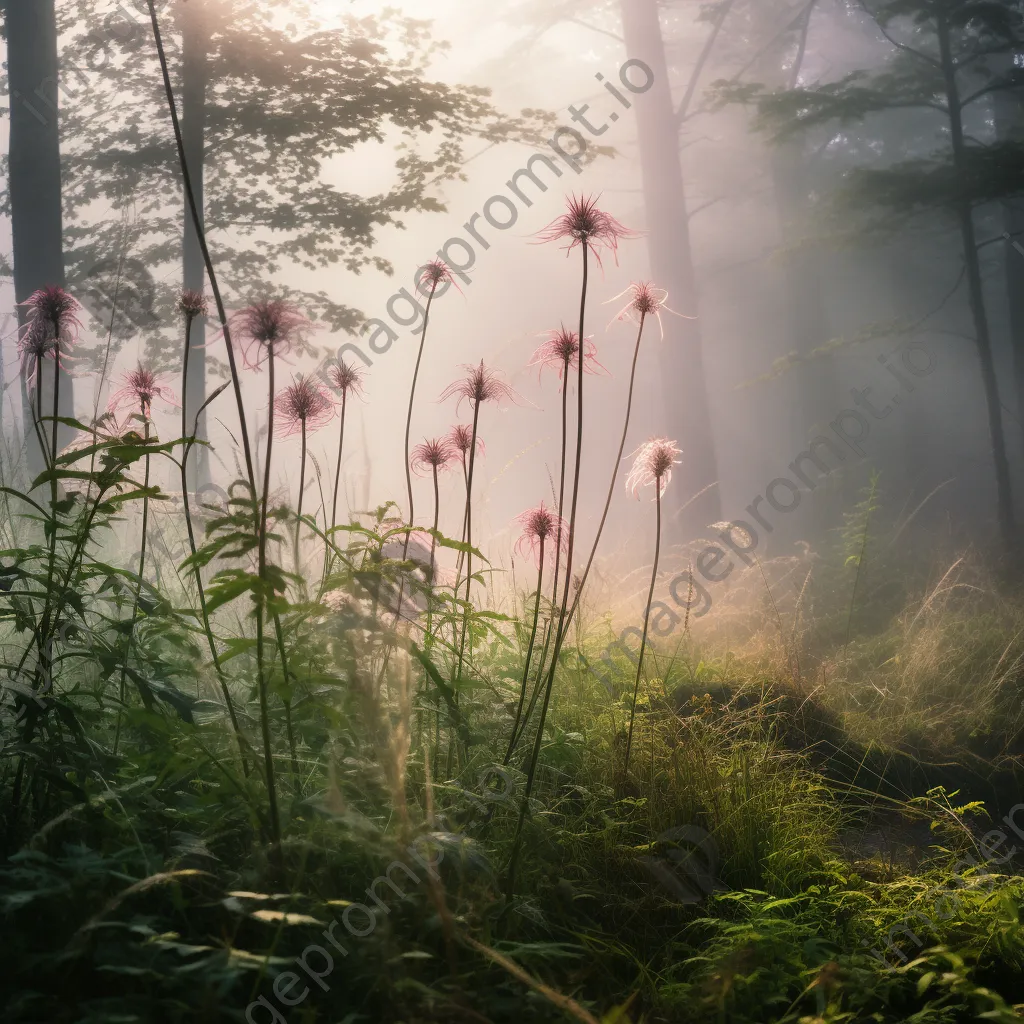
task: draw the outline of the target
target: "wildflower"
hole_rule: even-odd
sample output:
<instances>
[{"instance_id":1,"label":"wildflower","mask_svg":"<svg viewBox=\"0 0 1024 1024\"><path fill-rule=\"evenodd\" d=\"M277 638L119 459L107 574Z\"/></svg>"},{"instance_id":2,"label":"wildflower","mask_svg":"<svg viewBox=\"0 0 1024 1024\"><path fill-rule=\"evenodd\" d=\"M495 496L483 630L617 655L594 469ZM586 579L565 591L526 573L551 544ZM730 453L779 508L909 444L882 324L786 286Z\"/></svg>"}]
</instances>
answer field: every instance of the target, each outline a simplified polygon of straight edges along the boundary
<instances>
[{"instance_id":1,"label":"wildflower","mask_svg":"<svg viewBox=\"0 0 1024 1024\"><path fill-rule=\"evenodd\" d=\"M471 425L463 424L455 424L445 437L461 455L464 462L473 443L473 431ZM478 454L482 456L485 454L485 445L479 435L476 439L476 449Z\"/></svg>"},{"instance_id":2,"label":"wildflower","mask_svg":"<svg viewBox=\"0 0 1024 1024\"><path fill-rule=\"evenodd\" d=\"M566 554L568 543L568 528L566 522L554 511L545 507L543 500L537 507L529 509L520 514L514 521L522 527L522 533L514 548L517 554L528 554L535 564L540 565L540 552L543 544L545 558L553 557L555 546L560 547L562 555ZM548 548L547 543L550 537L557 537L557 544Z\"/></svg>"},{"instance_id":3,"label":"wildflower","mask_svg":"<svg viewBox=\"0 0 1024 1024\"><path fill-rule=\"evenodd\" d=\"M49 286L38 290L20 305L28 309L28 318L19 335L18 352L21 359L22 371L28 384L33 383L39 362L44 358L54 359L62 369L67 369L62 357L69 356L71 348L77 340L81 323L77 316L82 307L69 293L59 286Z\"/></svg>"},{"instance_id":4,"label":"wildflower","mask_svg":"<svg viewBox=\"0 0 1024 1024\"><path fill-rule=\"evenodd\" d=\"M133 411L140 409L145 418L149 419L153 400L157 398L174 405L179 404L173 391L166 385L162 383L162 376L139 364L136 369L124 374L121 379L121 387L111 395L108 404L108 410L112 413L125 408Z\"/></svg>"},{"instance_id":5,"label":"wildflower","mask_svg":"<svg viewBox=\"0 0 1024 1024\"><path fill-rule=\"evenodd\" d=\"M465 400L469 400L476 406L486 401L499 401L505 399L516 399L517 393L501 379L497 371L486 368L482 360L479 365L474 367L463 363L463 368L468 371L467 376L450 384L441 394L441 401L457 395L459 399L456 409Z\"/></svg>"},{"instance_id":6,"label":"wildflower","mask_svg":"<svg viewBox=\"0 0 1024 1024\"><path fill-rule=\"evenodd\" d=\"M628 292L630 296L628 302L612 319L610 323L617 319L641 323L645 318L653 316L658 320L662 341L664 337L664 329L660 314L662 310L687 319L696 319L696 317L689 317L668 308L666 304L668 293L649 282L631 282L627 288L606 302L614 302Z\"/></svg>"},{"instance_id":7,"label":"wildflower","mask_svg":"<svg viewBox=\"0 0 1024 1024\"><path fill-rule=\"evenodd\" d=\"M180 293L177 305L178 312L189 321L208 314L208 302L201 291L186 289Z\"/></svg>"},{"instance_id":8,"label":"wildflower","mask_svg":"<svg viewBox=\"0 0 1024 1024\"><path fill-rule=\"evenodd\" d=\"M671 478L673 464L678 464L681 460L676 457L682 454L675 442L665 438L654 438L642 445L633 453L635 460L626 480L626 487L638 497L640 488L649 484L656 485L658 497L663 494Z\"/></svg>"},{"instance_id":9,"label":"wildflower","mask_svg":"<svg viewBox=\"0 0 1024 1024\"><path fill-rule=\"evenodd\" d=\"M557 370L560 381L566 369L579 369L579 344L578 333L562 327L548 332L549 338L535 352L527 366L538 365L538 379L544 367ZM584 341L583 349L584 371L595 374L608 371L596 360L596 348L588 336Z\"/></svg>"},{"instance_id":10,"label":"wildflower","mask_svg":"<svg viewBox=\"0 0 1024 1024\"><path fill-rule=\"evenodd\" d=\"M328 374L332 386L346 398L349 393L358 394L363 394L363 385L364 371L344 360L339 360L337 364L331 367Z\"/></svg>"},{"instance_id":11,"label":"wildflower","mask_svg":"<svg viewBox=\"0 0 1024 1024\"><path fill-rule=\"evenodd\" d=\"M282 300L264 300L236 312L231 316L231 328L235 332L241 346L245 365L251 369L258 370L269 357L287 357L293 348L302 343L313 325L296 307Z\"/></svg>"},{"instance_id":12,"label":"wildflower","mask_svg":"<svg viewBox=\"0 0 1024 1024\"><path fill-rule=\"evenodd\" d=\"M601 266L601 248L610 249L617 263L617 250L619 239L637 237L638 233L627 228L610 215L597 208L597 198L572 195L567 201L567 212L558 217L539 233L538 238L541 242L569 239L569 244L565 248L569 251L580 245L585 246L595 257Z\"/></svg>"},{"instance_id":13,"label":"wildflower","mask_svg":"<svg viewBox=\"0 0 1024 1024\"><path fill-rule=\"evenodd\" d=\"M331 420L335 413L335 406L325 389L314 379L300 375L276 397L274 405L278 418L275 423L275 436L286 437L304 431L308 433L319 429Z\"/></svg>"},{"instance_id":14,"label":"wildflower","mask_svg":"<svg viewBox=\"0 0 1024 1024\"><path fill-rule=\"evenodd\" d=\"M410 461L411 469L418 475L431 471L441 471L448 467L450 463L458 457L456 449L448 438L426 440L412 450Z\"/></svg>"},{"instance_id":15,"label":"wildflower","mask_svg":"<svg viewBox=\"0 0 1024 1024\"><path fill-rule=\"evenodd\" d=\"M435 259L422 266L417 274L416 287L421 293L428 296L434 293L440 286L443 290L447 290L448 284L454 284L457 288L459 287L451 270L445 261L439 259Z\"/></svg>"}]
</instances>

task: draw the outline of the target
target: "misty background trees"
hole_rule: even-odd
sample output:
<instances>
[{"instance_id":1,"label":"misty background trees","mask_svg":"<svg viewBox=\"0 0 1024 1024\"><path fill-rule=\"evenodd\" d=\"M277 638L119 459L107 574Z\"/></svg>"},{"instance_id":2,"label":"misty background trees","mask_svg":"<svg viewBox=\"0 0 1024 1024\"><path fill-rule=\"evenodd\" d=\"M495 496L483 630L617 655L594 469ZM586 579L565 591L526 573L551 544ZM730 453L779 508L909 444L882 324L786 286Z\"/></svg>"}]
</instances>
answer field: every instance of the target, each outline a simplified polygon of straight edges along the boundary
<instances>
[{"instance_id":1,"label":"misty background trees","mask_svg":"<svg viewBox=\"0 0 1024 1024\"><path fill-rule=\"evenodd\" d=\"M452 188L481 147L545 146L544 128L566 113L552 88L548 114L518 109L516 88L577 58L592 88L591 104L602 94L593 72L635 57L655 70L655 84L616 128L615 155L564 187L606 188L620 215L647 232L624 264L631 278L649 277L670 292L669 306L694 320L665 316L665 340L647 356L648 429L679 439L685 453L677 507L666 510L667 537L683 542L720 518L731 519L814 438L869 384L876 407L886 406L885 368L866 379L864 352L882 356L916 342L928 347L959 383L955 393L880 422L871 458L897 502L915 502L942 485L920 521L953 522L964 535L1013 547L1024 508L1024 295L1024 256L1010 243L1023 238L1024 30L1017 0L722 0L699 4L677 0L512 0L463 12L461 47L478 26L505 26L509 46L455 85L434 77L447 52L434 30L399 11L366 17L287 0L164 0L168 44L192 177L200 184L210 241L234 305L270 291L294 298L336 333L319 336L311 361L325 360L371 314L361 285L397 269L380 242L404 228L418 254L433 255L433 231L451 205ZM11 122L4 211L11 219L15 294L19 301L44 282L66 280L98 316L79 368L100 366L105 352L145 352L167 370L181 367L181 342L171 308L177 289L203 283L198 247L184 214L143 0L122 8L96 0L7 6ZM775 551L834 527L867 478L859 459L850 459L816 483L799 520L788 518L769 539ZM222 370L208 325L194 323L186 404L196 409ZM385 170L339 186L334 168L376 142L391 154ZM395 387L407 376L406 355L387 356ZM13 336L4 341L7 394L12 396ZM197 460L196 483L221 472ZM483 334L495 344L502 324L491 321Z\"/></svg>"}]
</instances>

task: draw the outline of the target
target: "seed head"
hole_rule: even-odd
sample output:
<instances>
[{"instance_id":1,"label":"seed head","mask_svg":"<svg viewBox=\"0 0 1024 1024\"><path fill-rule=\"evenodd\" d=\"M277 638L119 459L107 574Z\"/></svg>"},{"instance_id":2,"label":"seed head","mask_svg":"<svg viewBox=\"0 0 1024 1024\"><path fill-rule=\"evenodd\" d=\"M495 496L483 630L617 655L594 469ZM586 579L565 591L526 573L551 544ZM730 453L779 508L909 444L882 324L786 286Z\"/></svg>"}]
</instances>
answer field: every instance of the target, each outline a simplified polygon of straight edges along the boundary
<instances>
[{"instance_id":1,"label":"seed head","mask_svg":"<svg viewBox=\"0 0 1024 1024\"><path fill-rule=\"evenodd\" d=\"M682 461L677 456L683 454L674 442L666 438L654 438L640 446L633 454L635 460L626 480L626 487L638 498L640 488L649 484L656 485L658 496L663 494L671 478L672 466Z\"/></svg>"},{"instance_id":2,"label":"seed head","mask_svg":"<svg viewBox=\"0 0 1024 1024\"><path fill-rule=\"evenodd\" d=\"M456 424L450 430L446 438L452 446L461 456L464 462L473 443L473 431L471 425L463 424ZM485 452L485 445L482 439L477 435L476 440L477 454L482 456Z\"/></svg>"},{"instance_id":3,"label":"seed head","mask_svg":"<svg viewBox=\"0 0 1024 1024\"><path fill-rule=\"evenodd\" d=\"M180 294L177 304L177 310L188 322L199 317L205 317L208 313L208 302L201 291L185 289Z\"/></svg>"},{"instance_id":4,"label":"seed head","mask_svg":"<svg viewBox=\"0 0 1024 1024\"><path fill-rule=\"evenodd\" d=\"M427 263L417 271L416 284L417 289L421 294L429 296L440 286L448 282L459 288L451 269L446 262L438 258Z\"/></svg>"},{"instance_id":5,"label":"seed head","mask_svg":"<svg viewBox=\"0 0 1024 1024\"><path fill-rule=\"evenodd\" d=\"M329 376L332 386L344 396L350 394L363 394L364 371L360 368L353 365L343 359L329 369Z\"/></svg>"},{"instance_id":6,"label":"seed head","mask_svg":"<svg viewBox=\"0 0 1024 1024\"><path fill-rule=\"evenodd\" d=\"M282 300L264 300L236 312L231 316L230 325L239 342L246 366L257 371L270 356L286 358L293 348L303 343L313 325L295 306Z\"/></svg>"},{"instance_id":7,"label":"seed head","mask_svg":"<svg viewBox=\"0 0 1024 1024\"><path fill-rule=\"evenodd\" d=\"M287 437L304 430L308 434L318 430L331 420L335 413L335 404L320 383L313 378L300 375L276 397L274 407L277 418L275 422L275 434L279 437Z\"/></svg>"},{"instance_id":8,"label":"seed head","mask_svg":"<svg viewBox=\"0 0 1024 1024\"><path fill-rule=\"evenodd\" d=\"M434 471L444 471L460 455L448 437L444 438L426 439L420 444L414 447L410 456L410 465L414 473L421 476Z\"/></svg>"},{"instance_id":9,"label":"seed head","mask_svg":"<svg viewBox=\"0 0 1024 1024\"><path fill-rule=\"evenodd\" d=\"M562 247L570 251L580 245L585 246L595 257L600 267L602 249L610 249L617 264L617 249L619 239L637 237L638 233L624 226L613 217L597 207L597 197L571 196L567 200L567 211L553 221L538 234L538 242L568 240L568 244Z\"/></svg>"},{"instance_id":10,"label":"seed head","mask_svg":"<svg viewBox=\"0 0 1024 1024\"><path fill-rule=\"evenodd\" d=\"M478 367L462 364L467 373L465 377L455 381L442 392L440 401L451 397L458 396L457 410L464 400L468 400L475 406L486 401L499 401L507 399L515 400L519 395L501 379L499 372L485 367L482 360Z\"/></svg>"},{"instance_id":11,"label":"seed head","mask_svg":"<svg viewBox=\"0 0 1024 1024\"><path fill-rule=\"evenodd\" d=\"M661 314L662 310L687 319L696 319L696 317L687 317L668 308L666 304L667 292L648 282L632 282L626 289L607 301L614 302L628 293L629 299L626 305L622 307L612 320L628 320L638 324L648 317L657 317L662 340L664 337L664 329Z\"/></svg>"},{"instance_id":12,"label":"seed head","mask_svg":"<svg viewBox=\"0 0 1024 1024\"><path fill-rule=\"evenodd\" d=\"M34 382L39 361L44 358L54 359L62 369L67 369L65 359L70 358L71 347L76 343L81 325L78 314L82 307L67 291L58 286L48 286L34 292L21 305L27 308L27 321L19 332L18 351L21 361L22 372L28 385Z\"/></svg>"},{"instance_id":13,"label":"seed head","mask_svg":"<svg viewBox=\"0 0 1024 1024\"><path fill-rule=\"evenodd\" d=\"M527 366L538 365L538 380L544 368L556 370L561 381L567 370L579 370L579 342L577 333L569 330L562 325L559 329L547 332L548 338L534 353ZM595 374L608 371L596 360L596 348L589 337L584 339L584 372Z\"/></svg>"},{"instance_id":14,"label":"seed head","mask_svg":"<svg viewBox=\"0 0 1024 1024\"><path fill-rule=\"evenodd\" d=\"M150 418L153 399L159 399L173 405L179 404L176 396L171 388L163 383L164 377L139 363L138 367L122 375L120 388L111 395L108 404L108 411L112 414L125 409L134 412L140 411L145 418Z\"/></svg>"},{"instance_id":15,"label":"seed head","mask_svg":"<svg viewBox=\"0 0 1024 1024\"><path fill-rule=\"evenodd\" d=\"M522 533L515 546L516 553L528 555L535 565L540 566L540 553L543 546L545 560L554 560L555 552L560 548L563 555L567 555L568 535L568 523L554 511L545 507L543 500L537 507L526 510L513 520L522 528Z\"/></svg>"}]
</instances>

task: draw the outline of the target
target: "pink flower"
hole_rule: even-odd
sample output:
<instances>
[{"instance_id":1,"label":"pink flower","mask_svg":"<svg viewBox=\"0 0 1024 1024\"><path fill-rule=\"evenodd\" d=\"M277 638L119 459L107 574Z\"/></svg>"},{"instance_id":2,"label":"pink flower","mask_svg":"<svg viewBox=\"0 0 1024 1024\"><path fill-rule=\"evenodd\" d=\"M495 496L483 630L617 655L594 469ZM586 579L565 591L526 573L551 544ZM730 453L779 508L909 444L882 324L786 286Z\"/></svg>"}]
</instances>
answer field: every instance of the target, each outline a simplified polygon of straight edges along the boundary
<instances>
[{"instance_id":1,"label":"pink flower","mask_svg":"<svg viewBox=\"0 0 1024 1024\"><path fill-rule=\"evenodd\" d=\"M434 292L438 287L446 282L453 284L461 292L453 274L446 262L440 259L435 259L422 266L417 274L416 283L417 290L428 296Z\"/></svg>"},{"instance_id":2,"label":"pink flower","mask_svg":"<svg viewBox=\"0 0 1024 1024\"><path fill-rule=\"evenodd\" d=\"M555 548L561 548L563 556L567 555L568 541L568 523L554 511L545 507L543 501L535 508L527 509L513 520L522 527L522 533L514 549L519 554L526 553L539 568L541 547L543 542L545 560L554 560ZM548 540L553 537L557 538L556 543L548 544Z\"/></svg>"},{"instance_id":3,"label":"pink flower","mask_svg":"<svg viewBox=\"0 0 1024 1024\"><path fill-rule=\"evenodd\" d=\"M164 377L139 364L136 369L122 375L120 388L111 395L108 404L108 410L113 413L126 408L132 411L141 410L143 416L148 418L151 414L152 401L157 398L172 405L179 405L173 390L161 382Z\"/></svg>"},{"instance_id":4,"label":"pink flower","mask_svg":"<svg viewBox=\"0 0 1024 1024\"><path fill-rule=\"evenodd\" d=\"M208 302L201 291L186 289L180 293L177 305L178 312L188 321L208 314Z\"/></svg>"},{"instance_id":5,"label":"pink flower","mask_svg":"<svg viewBox=\"0 0 1024 1024\"><path fill-rule=\"evenodd\" d=\"M81 306L67 291L58 286L48 286L36 291L20 304L28 309L28 319L19 334L18 349L26 382L30 384L34 381L38 361L44 358L54 359L61 368L67 369L62 357L67 357L78 338L78 332L82 325L78 317Z\"/></svg>"},{"instance_id":6,"label":"pink flower","mask_svg":"<svg viewBox=\"0 0 1024 1024\"><path fill-rule=\"evenodd\" d=\"M567 212L555 219L537 235L540 242L568 239L569 243L565 248L570 251L579 245L585 245L601 266L601 249L606 248L611 251L617 263L617 250L619 239L637 237L638 233L627 228L610 215L597 208L597 198L571 195L567 201Z\"/></svg>"},{"instance_id":7,"label":"pink flower","mask_svg":"<svg viewBox=\"0 0 1024 1024\"><path fill-rule=\"evenodd\" d=\"M626 480L626 486L638 498L640 488L653 483L658 489L658 496L663 494L671 478L673 465L678 464L681 460L676 457L683 454L674 441L664 438L655 438L644 443L633 454L635 460Z\"/></svg>"},{"instance_id":8,"label":"pink flower","mask_svg":"<svg viewBox=\"0 0 1024 1024\"><path fill-rule=\"evenodd\" d=\"M294 306L282 300L265 300L237 311L230 317L230 326L241 348L245 366L258 371L271 354L275 357L287 357L294 347L301 346L314 325Z\"/></svg>"},{"instance_id":9,"label":"pink flower","mask_svg":"<svg viewBox=\"0 0 1024 1024\"><path fill-rule=\"evenodd\" d=\"M519 395L501 379L498 372L485 367L483 361L476 367L464 363L462 367L468 371L467 376L450 384L441 394L440 401L457 395L459 399L456 409L466 400L472 402L474 407L485 401L500 401L506 399L515 400Z\"/></svg>"},{"instance_id":10,"label":"pink flower","mask_svg":"<svg viewBox=\"0 0 1024 1024\"><path fill-rule=\"evenodd\" d=\"M340 359L339 362L331 367L328 374L333 387L345 397L350 393L359 395L363 393L364 370Z\"/></svg>"},{"instance_id":11,"label":"pink flower","mask_svg":"<svg viewBox=\"0 0 1024 1024\"><path fill-rule=\"evenodd\" d=\"M287 437L305 430L307 434L316 431L328 423L335 414L335 404L320 383L313 378L300 375L275 398L274 408L278 417L275 422L275 436Z\"/></svg>"},{"instance_id":12,"label":"pink flower","mask_svg":"<svg viewBox=\"0 0 1024 1024\"><path fill-rule=\"evenodd\" d=\"M563 327L547 332L549 338L534 353L527 366L538 366L538 380L544 367L557 370L560 381L566 369L579 369L579 347L578 334ZM584 341L584 372L595 374L608 371L596 360L596 348L588 336Z\"/></svg>"},{"instance_id":13,"label":"pink flower","mask_svg":"<svg viewBox=\"0 0 1024 1024\"><path fill-rule=\"evenodd\" d=\"M414 473L418 475L424 475L429 471L443 471L459 456L455 447L448 438L426 440L413 448L410 457L410 465Z\"/></svg>"},{"instance_id":14,"label":"pink flower","mask_svg":"<svg viewBox=\"0 0 1024 1024\"><path fill-rule=\"evenodd\" d=\"M464 463L473 441L471 425L457 424L452 427L446 437L455 450L460 453ZM476 442L476 448L478 455L483 456L485 452L485 445L482 439L477 435Z\"/></svg>"},{"instance_id":15,"label":"pink flower","mask_svg":"<svg viewBox=\"0 0 1024 1024\"><path fill-rule=\"evenodd\" d=\"M610 323L617 319L639 323L647 317L654 316L658 319L662 341L664 338L664 329L660 314L662 310L687 319L696 319L696 317L689 317L672 310L665 304L668 296L666 291L656 287L651 282L631 282L629 286L617 295L606 302L613 302L630 292L629 302L615 315Z\"/></svg>"}]
</instances>

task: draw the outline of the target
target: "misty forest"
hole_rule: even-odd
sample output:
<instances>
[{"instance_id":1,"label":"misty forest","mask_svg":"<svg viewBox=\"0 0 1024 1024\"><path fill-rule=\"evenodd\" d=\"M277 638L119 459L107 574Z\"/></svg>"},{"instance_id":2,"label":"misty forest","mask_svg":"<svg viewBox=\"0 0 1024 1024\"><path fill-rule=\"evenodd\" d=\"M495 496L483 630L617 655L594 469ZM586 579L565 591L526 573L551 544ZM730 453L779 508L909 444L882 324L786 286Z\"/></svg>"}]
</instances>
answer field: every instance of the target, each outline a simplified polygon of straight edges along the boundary
<instances>
[{"instance_id":1,"label":"misty forest","mask_svg":"<svg viewBox=\"0 0 1024 1024\"><path fill-rule=\"evenodd\" d=\"M10 1024L383 1024L565 1022L596 1024L950 1024L1024 1021L1024 3L1000 0L0 0L6 73L0 209L0 995Z\"/></svg>"}]
</instances>

